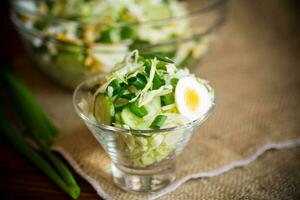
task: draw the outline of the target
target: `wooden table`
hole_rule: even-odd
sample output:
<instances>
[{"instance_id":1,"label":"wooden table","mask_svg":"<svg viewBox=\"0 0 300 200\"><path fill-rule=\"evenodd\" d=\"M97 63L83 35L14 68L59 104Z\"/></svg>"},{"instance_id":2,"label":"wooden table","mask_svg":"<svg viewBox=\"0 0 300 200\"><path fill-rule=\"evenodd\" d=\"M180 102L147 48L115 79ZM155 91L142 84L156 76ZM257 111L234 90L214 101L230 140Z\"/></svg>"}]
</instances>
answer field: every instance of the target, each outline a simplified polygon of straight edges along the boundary
<instances>
[{"instance_id":1,"label":"wooden table","mask_svg":"<svg viewBox=\"0 0 300 200\"><path fill-rule=\"evenodd\" d=\"M47 199L51 200L56 199L72 199L67 195L53 183L43 174L26 159L17 152L10 146L6 143L5 143L3 138L1 136L0 145L0 154L1 158L0 165L0 189L1 199ZM76 179L82 191L79 199L83 199L87 200L94 199L100 199L99 197L90 185L76 174Z\"/></svg>"},{"instance_id":2,"label":"wooden table","mask_svg":"<svg viewBox=\"0 0 300 200\"><path fill-rule=\"evenodd\" d=\"M0 134L0 189L1 199L52 199L72 199L67 195L58 187L53 183L35 167L30 162L11 147ZM8 0L1 3L0 12L0 35L1 41L0 56L10 60L21 54L25 54L25 52L14 29L11 24L9 18L9 11ZM101 199L87 182L77 175L75 175L81 189L81 194L79 199Z\"/></svg>"}]
</instances>

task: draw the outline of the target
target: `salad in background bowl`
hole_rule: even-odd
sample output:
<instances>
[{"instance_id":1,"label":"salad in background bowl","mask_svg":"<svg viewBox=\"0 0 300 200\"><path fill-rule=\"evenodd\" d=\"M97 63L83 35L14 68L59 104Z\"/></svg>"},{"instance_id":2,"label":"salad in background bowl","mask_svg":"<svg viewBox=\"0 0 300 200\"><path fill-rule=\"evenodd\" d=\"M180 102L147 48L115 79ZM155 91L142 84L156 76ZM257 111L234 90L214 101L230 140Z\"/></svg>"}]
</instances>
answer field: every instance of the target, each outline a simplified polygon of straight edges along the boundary
<instances>
[{"instance_id":1,"label":"salad in background bowl","mask_svg":"<svg viewBox=\"0 0 300 200\"><path fill-rule=\"evenodd\" d=\"M116 63L122 61L125 55L133 49L138 49L144 53L158 53L174 60L178 66L184 67L189 66L195 61L204 57L213 38L213 33L224 20L227 0L180 1L176 0L124 0L88 0L12 0L12 6L11 17L31 58L44 72L65 86L73 88L81 81L91 76L112 71Z\"/></svg>"},{"instance_id":2,"label":"salad in background bowl","mask_svg":"<svg viewBox=\"0 0 300 200\"><path fill-rule=\"evenodd\" d=\"M214 91L206 81L191 74L187 68L178 68L174 62L166 57L150 54L141 54L136 50L127 55L124 60L116 65L114 71L106 76L100 75L89 79L79 85L75 90L73 97L74 106L79 116L83 119L87 126L112 159L112 168L113 180L118 186L127 191L144 192L154 191L163 188L175 179L175 158L184 148L193 134L213 110L215 104Z\"/></svg>"}]
</instances>

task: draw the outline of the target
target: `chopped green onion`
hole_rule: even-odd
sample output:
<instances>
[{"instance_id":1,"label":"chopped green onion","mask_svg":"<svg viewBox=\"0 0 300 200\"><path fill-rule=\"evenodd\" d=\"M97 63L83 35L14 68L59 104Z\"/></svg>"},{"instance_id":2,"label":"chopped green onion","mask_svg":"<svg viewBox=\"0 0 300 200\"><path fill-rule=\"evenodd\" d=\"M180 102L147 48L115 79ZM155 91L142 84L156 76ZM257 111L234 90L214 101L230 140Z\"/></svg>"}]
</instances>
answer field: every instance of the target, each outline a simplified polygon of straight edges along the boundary
<instances>
[{"instance_id":1,"label":"chopped green onion","mask_svg":"<svg viewBox=\"0 0 300 200\"><path fill-rule=\"evenodd\" d=\"M129 83L133 85L138 89L143 89L147 83L146 78L141 74L137 74L137 76L136 77L132 77L128 79L128 83Z\"/></svg>"},{"instance_id":2,"label":"chopped green onion","mask_svg":"<svg viewBox=\"0 0 300 200\"><path fill-rule=\"evenodd\" d=\"M138 107L136 103L131 103L129 106L130 111L136 115L137 116L141 118L148 114L148 112L144 106Z\"/></svg>"},{"instance_id":3,"label":"chopped green onion","mask_svg":"<svg viewBox=\"0 0 300 200\"><path fill-rule=\"evenodd\" d=\"M168 63L163 61L159 61L157 64L156 68L159 69L165 70L166 72L166 66Z\"/></svg>"},{"instance_id":4,"label":"chopped green onion","mask_svg":"<svg viewBox=\"0 0 300 200\"><path fill-rule=\"evenodd\" d=\"M149 76L150 74L152 63L151 65L151 60L149 59L145 59L144 63L145 69L146 74Z\"/></svg>"},{"instance_id":5,"label":"chopped green onion","mask_svg":"<svg viewBox=\"0 0 300 200\"><path fill-rule=\"evenodd\" d=\"M122 98L130 100L135 97L135 94L130 93L128 94L124 94L120 97Z\"/></svg>"},{"instance_id":6,"label":"chopped green onion","mask_svg":"<svg viewBox=\"0 0 300 200\"><path fill-rule=\"evenodd\" d=\"M159 77L157 73L156 72L153 79L153 83L152 88L154 90L160 88L161 86L165 85L165 81Z\"/></svg>"},{"instance_id":7,"label":"chopped green onion","mask_svg":"<svg viewBox=\"0 0 300 200\"><path fill-rule=\"evenodd\" d=\"M175 102L174 97L174 95L170 93L171 94L169 94L162 96L161 97L162 105L166 106L167 105L173 104Z\"/></svg>"},{"instance_id":8,"label":"chopped green onion","mask_svg":"<svg viewBox=\"0 0 300 200\"><path fill-rule=\"evenodd\" d=\"M175 90L176 87L179 80L180 79L174 78L172 78L171 81L171 85L173 86L173 90Z\"/></svg>"},{"instance_id":9,"label":"chopped green onion","mask_svg":"<svg viewBox=\"0 0 300 200\"><path fill-rule=\"evenodd\" d=\"M167 116L163 115L157 115L156 118L155 118L150 126L150 128L155 129L159 129L163 125L167 118Z\"/></svg>"},{"instance_id":10,"label":"chopped green onion","mask_svg":"<svg viewBox=\"0 0 300 200\"><path fill-rule=\"evenodd\" d=\"M121 88L119 92L115 98L114 98L113 102L115 103L120 99L123 94L124 94L125 90L124 88Z\"/></svg>"},{"instance_id":11,"label":"chopped green onion","mask_svg":"<svg viewBox=\"0 0 300 200\"><path fill-rule=\"evenodd\" d=\"M126 39L131 38L131 35L132 37L134 31L132 27L133 26L129 26L127 25L122 27L120 32L121 34L121 39Z\"/></svg>"},{"instance_id":12,"label":"chopped green onion","mask_svg":"<svg viewBox=\"0 0 300 200\"><path fill-rule=\"evenodd\" d=\"M110 85L113 89L113 95L117 95L120 91L121 90L121 86L120 85L116 79L115 79L112 81L111 82L108 86L107 89Z\"/></svg>"}]
</instances>

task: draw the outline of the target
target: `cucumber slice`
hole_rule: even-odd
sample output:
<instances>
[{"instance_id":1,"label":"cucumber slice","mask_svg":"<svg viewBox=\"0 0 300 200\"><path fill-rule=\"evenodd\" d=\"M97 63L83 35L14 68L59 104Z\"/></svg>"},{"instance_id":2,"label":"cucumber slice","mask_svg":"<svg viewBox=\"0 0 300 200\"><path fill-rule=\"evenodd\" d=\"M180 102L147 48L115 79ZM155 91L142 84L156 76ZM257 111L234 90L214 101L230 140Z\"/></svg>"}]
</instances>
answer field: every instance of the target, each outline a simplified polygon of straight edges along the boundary
<instances>
[{"instance_id":1,"label":"cucumber slice","mask_svg":"<svg viewBox=\"0 0 300 200\"><path fill-rule=\"evenodd\" d=\"M144 119L137 116L130 111L128 107L127 107L123 109L121 113L121 118L124 124L128 125L131 129L139 130L143 130L148 129L149 126L151 122L151 120L149 124L149 121L145 121Z\"/></svg>"},{"instance_id":2,"label":"cucumber slice","mask_svg":"<svg viewBox=\"0 0 300 200\"><path fill-rule=\"evenodd\" d=\"M98 94L95 99L94 106L94 116L97 121L107 125L111 125L113 117L114 117L115 113L115 112L112 100L109 97L102 94Z\"/></svg>"},{"instance_id":3,"label":"cucumber slice","mask_svg":"<svg viewBox=\"0 0 300 200\"><path fill-rule=\"evenodd\" d=\"M161 112L161 102L160 97L155 97L151 102L145 105L146 111L147 109L148 113L144 118L148 120L151 120L152 121L156 116L157 115Z\"/></svg>"},{"instance_id":4,"label":"cucumber slice","mask_svg":"<svg viewBox=\"0 0 300 200\"><path fill-rule=\"evenodd\" d=\"M121 113L121 117L124 124L128 125L130 128L138 130L142 130L149 129L149 127L154 118L161 112L161 108L160 97L157 97L153 99L149 104L145 105L145 107L147 110L148 114L143 118L137 116L133 113L132 113L128 107L124 108Z\"/></svg>"}]
</instances>

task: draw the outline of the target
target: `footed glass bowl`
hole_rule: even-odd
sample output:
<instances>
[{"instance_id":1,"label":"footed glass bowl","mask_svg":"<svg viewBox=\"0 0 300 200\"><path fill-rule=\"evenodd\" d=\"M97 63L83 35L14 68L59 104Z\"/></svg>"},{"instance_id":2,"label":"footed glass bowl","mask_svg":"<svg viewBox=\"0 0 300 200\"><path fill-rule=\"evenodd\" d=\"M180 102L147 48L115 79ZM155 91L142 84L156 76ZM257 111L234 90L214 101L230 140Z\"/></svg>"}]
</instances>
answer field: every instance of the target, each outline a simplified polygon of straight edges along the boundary
<instances>
[{"instance_id":1,"label":"footed glass bowl","mask_svg":"<svg viewBox=\"0 0 300 200\"><path fill-rule=\"evenodd\" d=\"M205 56L210 45L214 38L215 33L225 19L227 0L194 0L178 1L181 6L175 4L169 7L179 10L171 17L164 17L165 9L159 10L149 8L148 12L152 15L150 20L142 21L137 18L137 21L121 22L111 22L107 20L96 21L90 20L76 16L68 17L55 14L55 12L59 12L60 7L53 8L51 14L47 3L52 1L28 0L11 0L11 19L20 36L25 48L31 59L41 70L57 82L69 88L73 88L87 78L98 74L111 72L117 62L120 62L126 54L134 49L138 49L142 53L158 53L174 60L178 66L186 67L191 65ZM92 9L84 4L75 8L80 12L85 9ZM77 2L85 2L88 4L97 0L85 1L81 0ZM123 16L130 19L130 12ZM91 13L86 10L87 14Z\"/></svg>"},{"instance_id":2,"label":"footed glass bowl","mask_svg":"<svg viewBox=\"0 0 300 200\"><path fill-rule=\"evenodd\" d=\"M84 121L88 128L110 157L112 161L112 175L114 183L122 189L126 191L135 192L152 192L163 188L175 180L176 176L175 169L175 161L177 156L185 147L192 136L197 130L201 124L205 121L214 108L214 102L208 111L201 118L181 126L156 130L132 130L115 127L99 123L95 120L90 110L88 102L90 102L91 96L89 92L92 86L99 82L103 76L98 76L87 80L80 84L75 90L73 96L73 104L77 113Z\"/></svg>"}]
</instances>

